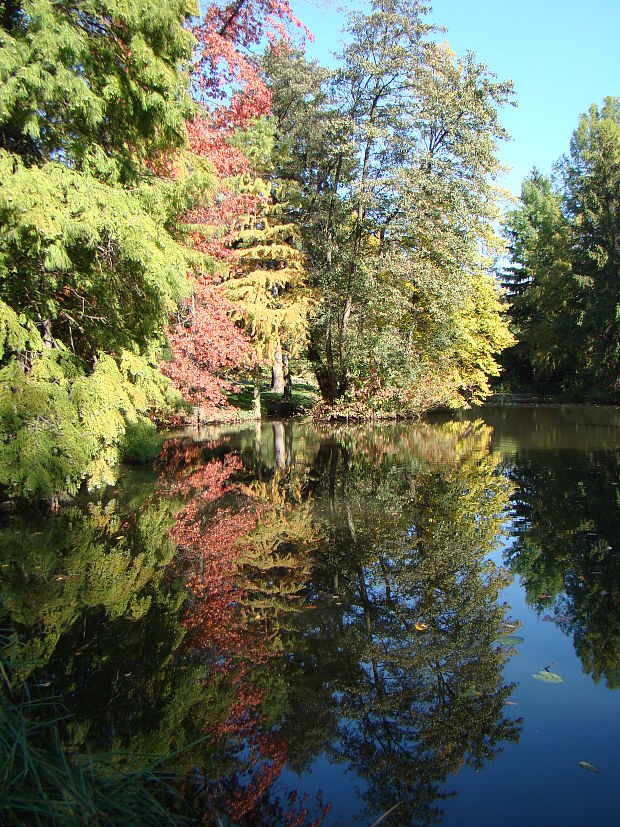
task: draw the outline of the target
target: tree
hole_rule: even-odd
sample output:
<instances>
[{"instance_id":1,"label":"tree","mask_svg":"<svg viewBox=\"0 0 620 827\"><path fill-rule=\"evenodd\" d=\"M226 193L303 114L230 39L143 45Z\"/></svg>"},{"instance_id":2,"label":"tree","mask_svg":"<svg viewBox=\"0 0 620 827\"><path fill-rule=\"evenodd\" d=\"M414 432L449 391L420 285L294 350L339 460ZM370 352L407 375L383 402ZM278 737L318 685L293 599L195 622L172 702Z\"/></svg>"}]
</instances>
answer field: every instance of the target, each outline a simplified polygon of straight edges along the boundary
<instances>
[{"instance_id":1,"label":"tree","mask_svg":"<svg viewBox=\"0 0 620 827\"><path fill-rule=\"evenodd\" d=\"M617 98L606 98L601 111L594 105L581 118L571 140L569 156L564 156L555 167L557 187L535 170L523 184L520 207L508 214L506 233L509 240L512 263L504 277L511 294L511 314L519 343L512 355L517 379L530 378L536 384L591 399L616 399L619 391L618 317L616 310L620 305L617 282L620 230L618 191L620 179L620 106Z\"/></svg>"},{"instance_id":2,"label":"tree","mask_svg":"<svg viewBox=\"0 0 620 827\"><path fill-rule=\"evenodd\" d=\"M267 3L262 0L245 0L220 6L212 3L193 30L198 42L192 72L192 87L201 105L188 127L191 158L183 160L183 167L206 163L218 175L217 197L207 199L182 217L180 228L192 249L209 257L192 283L192 301L182 306L172 325L172 363L164 368L189 403L199 406L199 419L230 408L222 391L231 385L223 380L221 374L234 368L253 366L256 380L260 375L259 361L266 342L271 356L275 351L274 341L283 333L276 328L265 337L265 324L258 332L256 322L259 312L247 317L248 304L230 302L223 280L234 270L232 246L240 244L239 231L247 222L248 214L256 214L260 187L248 186L249 158L245 154L251 143L242 137L249 132L259 135L261 118L269 112L270 94L250 54L264 34L274 46L279 42L286 51L290 38L288 27L303 27L291 12L288 2ZM254 330L253 344L239 329L244 325ZM260 394L255 387L255 416L260 419ZM283 348L279 342L280 362Z\"/></svg>"},{"instance_id":3,"label":"tree","mask_svg":"<svg viewBox=\"0 0 620 827\"><path fill-rule=\"evenodd\" d=\"M620 268L620 98L607 97L600 112L594 104L583 116L571 139L569 156L562 159L559 165L564 185L566 214L572 226L573 274L580 288L578 325L579 329L576 383L587 388L591 395L612 395L615 399L620 391L620 288L617 281Z\"/></svg>"},{"instance_id":4,"label":"tree","mask_svg":"<svg viewBox=\"0 0 620 827\"><path fill-rule=\"evenodd\" d=\"M308 336L308 315L312 302L312 295L306 284L305 264L298 227L291 217L294 200L298 200L297 188L290 182L277 179L274 174L274 127L272 121L258 121L250 130L235 135L235 143L242 148L250 163L250 179L239 185L254 194L251 212L241 216L238 221L239 228L233 241L233 263L226 286L228 294L241 309L243 322L260 356L272 364L272 390L283 395L290 382L290 374L284 375L283 362L305 350Z\"/></svg>"},{"instance_id":5,"label":"tree","mask_svg":"<svg viewBox=\"0 0 620 827\"><path fill-rule=\"evenodd\" d=\"M406 395L425 383L435 385L428 404L456 404L470 393L485 394L475 371L463 371L453 379L453 364L458 357L459 341L451 336L455 317L466 311L469 296L475 295L488 264L477 254L482 241L491 251L498 245L492 230L497 198L491 179L499 169L495 146L506 135L499 124L497 109L510 98L511 83L500 83L470 54L458 61L448 47L429 40L434 28L424 21L425 7L418 3L404 3L399 0L378 0L367 14L352 14L350 25L352 43L345 50L335 86L340 111L346 120L354 167L341 179L347 147L340 145L331 178L333 203L323 221L322 262L316 261L316 278L323 294L313 329L313 353L323 394L330 403L348 393L374 396L379 387L394 389L401 410L419 408L423 396L416 396L416 406ZM496 338L489 342L491 352L509 341L495 301L480 306L491 316L477 331L496 330ZM335 226L336 201L343 201L338 216L340 224ZM491 357L484 367L495 370Z\"/></svg>"},{"instance_id":6,"label":"tree","mask_svg":"<svg viewBox=\"0 0 620 827\"><path fill-rule=\"evenodd\" d=\"M510 314L518 341L514 348L506 354L507 363L521 380L531 380L537 384L554 383L560 384L569 377L574 368L575 352L575 333L577 322L577 286L572 277L570 254L570 227L562 212L562 199L560 194L554 191L551 180L534 169L522 185L520 206L507 214L505 225L512 265L504 272L503 279L510 305Z\"/></svg>"},{"instance_id":7,"label":"tree","mask_svg":"<svg viewBox=\"0 0 620 827\"><path fill-rule=\"evenodd\" d=\"M55 3L35 1L4 3L1 28L0 159L3 185L0 195L0 308L1 484L8 495L56 496L74 492L86 476L92 486L110 482L126 421L145 417L152 409L169 407L176 396L156 368L159 337L168 315L185 291L186 256L172 236L175 212L209 189L209 180L196 174L187 182L161 182L147 163L165 149L182 146L186 139L184 120L191 110L186 69L195 41L185 27L194 5L171 0L155 9L148 3Z\"/></svg>"}]
</instances>

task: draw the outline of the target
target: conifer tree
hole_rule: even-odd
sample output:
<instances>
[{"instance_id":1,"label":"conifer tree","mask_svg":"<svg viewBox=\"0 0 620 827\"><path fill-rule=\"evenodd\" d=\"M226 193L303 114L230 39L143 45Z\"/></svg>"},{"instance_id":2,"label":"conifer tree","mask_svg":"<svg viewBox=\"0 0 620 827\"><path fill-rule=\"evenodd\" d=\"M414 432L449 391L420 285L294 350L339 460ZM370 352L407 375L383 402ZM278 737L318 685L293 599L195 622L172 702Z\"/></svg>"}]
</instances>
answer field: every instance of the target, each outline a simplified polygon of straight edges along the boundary
<instances>
[{"instance_id":1,"label":"conifer tree","mask_svg":"<svg viewBox=\"0 0 620 827\"><path fill-rule=\"evenodd\" d=\"M511 314L519 342L514 354L517 358L516 365L508 363L518 383L529 377L519 367L530 364L532 383L548 390L566 392L584 398L614 400L620 396L620 291L617 284L620 265L620 98L606 98L601 109L594 105L581 118L570 142L570 153L557 163L555 189L547 177L535 171L523 183L520 207L508 214L506 227L513 262L504 277L512 294Z\"/></svg>"},{"instance_id":2,"label":"conifer tree","mask_svg":"<svg viewBox=\"0 0 620 827\"><path fill-rule=\"evenodd\" d=\"M175 212L209 187L209 181L161 182L147 166L147 161L165 148L181 146L185 140L184 118L191 110L185 66L191 55L193 38L184 26L195 7L172 0L154 9L150 3L53 3L43 0L5 3L0 30L0 170L0 310L2 318L0 377L0 483L7 494L53 496L74 492L86 475L93 485L109 482L126 422L173 401L172 390L157 369L158 337L168 314L185 290L186 257L171 235Z\"/></svg>"},{"instance_id":3,"label":"conifer tree","mask_svg":"<svg viewBox=\"0 0 620 827\"><path fill-rule=\"evenodd\" d=\"M239 229L233 242L234 262L227 285L227 293L243 311L243 321L261 357L272 365L273 377L272 390L284 394L285 384L283 358L297 355L306 347L308 332L308 315L312 302L312 295L306 284L305 262L298 228L290 216L294 201L300 199L294 182L277 180L273 175L274 123L264 118L246 132L238 134L236 139L249 158L249 174L239 185L254 195L253 210L239 218Z\"/></svg>"}]
</instances>

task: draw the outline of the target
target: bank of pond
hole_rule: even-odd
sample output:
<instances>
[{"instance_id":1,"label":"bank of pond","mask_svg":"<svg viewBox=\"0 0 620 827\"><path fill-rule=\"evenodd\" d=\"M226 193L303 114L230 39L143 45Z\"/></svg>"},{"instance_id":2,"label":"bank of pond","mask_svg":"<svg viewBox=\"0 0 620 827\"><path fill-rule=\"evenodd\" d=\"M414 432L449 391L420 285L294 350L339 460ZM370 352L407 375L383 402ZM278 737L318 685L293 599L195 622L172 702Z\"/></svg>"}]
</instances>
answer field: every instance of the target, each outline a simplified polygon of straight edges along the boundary
<instances>
[{"instance_id":1,"label":"bank of pond","mask_svg":"<svg viewBox=\"0 0 620 827\"><path fill-rule=\"evenodd\" d=\"M117 485L96 496L84 494L54 515L15 511L0 522L2 615L2 743L5 784L0 802L16 823L76 824L99 816L101 823L197 823L256 825L446 824L613 824L618 815L620 635L620 409L532 405L492 407L422 422L330 427L290 420L205 430L169 438L154 465L125 467ZM37 786L37 757L45 763ZM24 733L10 748L11 732Z\"/></svg>"}]
</instances>

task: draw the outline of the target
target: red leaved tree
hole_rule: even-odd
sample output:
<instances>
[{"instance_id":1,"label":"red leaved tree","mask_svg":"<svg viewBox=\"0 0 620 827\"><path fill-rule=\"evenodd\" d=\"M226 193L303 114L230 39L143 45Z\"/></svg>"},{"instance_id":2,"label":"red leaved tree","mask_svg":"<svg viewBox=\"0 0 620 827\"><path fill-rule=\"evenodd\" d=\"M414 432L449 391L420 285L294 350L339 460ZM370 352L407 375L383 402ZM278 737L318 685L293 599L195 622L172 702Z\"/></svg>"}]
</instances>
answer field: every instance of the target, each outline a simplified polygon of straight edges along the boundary
<instances>
[{"instance_id":1,"label":"red leaved tree","mask_svg":"<svg viewBox=\"0 0 620 827\"><path fill-rule=\"evenodd\" d=\"M251 55L265 37L275 48L288 48L292 28L308 31L292 13L288 0L234 0L223 4L212 3L193 30L197 43L192 78L194 95L201 105L201 114L187 125L190 152L209 161L219 180L218 192L213 201L180 218L181 222L191 226L190 241L194 249L216 260L224 268L235 259L231 246L237 232L240 217L255 211L254 195L237 193L232 180L248 170L247 159L230 142L234 131L269 113L271 102L269 91ZM241 313L226 298L219 278L205 268L201 273L188 275L192 282L192 299L181 307L168 332L174 361L162 365L162 370L171 378L186 400L198 409L199 417L206 419L229 407L224 392L228 388L225 376L235 368L253 365L257 358L248 338L230 318Z\"/></svg>"}]
</instances>

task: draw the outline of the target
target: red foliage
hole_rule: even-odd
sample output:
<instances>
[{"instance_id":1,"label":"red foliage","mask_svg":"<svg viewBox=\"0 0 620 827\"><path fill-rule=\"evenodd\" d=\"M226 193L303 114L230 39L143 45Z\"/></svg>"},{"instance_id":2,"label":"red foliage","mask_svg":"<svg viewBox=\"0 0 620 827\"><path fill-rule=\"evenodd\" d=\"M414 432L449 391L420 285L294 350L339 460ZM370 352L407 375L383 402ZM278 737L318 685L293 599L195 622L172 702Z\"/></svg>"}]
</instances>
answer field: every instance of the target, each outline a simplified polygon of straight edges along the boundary
<instances>
[{"instance_id":1,"label":"red foliage","mask_svg":"<svg viewBox=\"0 0 620 827\"><path fill-rule=\"evenodd\" d=\"M278 40L286 46L290 41L289 26L305 29L293 14L287 0L233 0L223 4L212 3L193 30L197 40L193 78L194 89L203 104L203 115L187 124L190 150L211 162L222 184L214 202L194 210L179 220L197 227L191 234L191 243L196 250L226 263L234 257L231 246L239 216L255 210L254 196L235 194L222 182L247 170L247 161L241 152L232 146L229 139L235 129L244 127L270 111L270 93L249 53L266 37L274 46ZM200 408L203 418L228 405L223 392L227 384L222 378L223 371L253 363L255 357L249 341L230 319L234 307L227 301L215 278L200 274L195 280L191 309L184 307L168 332L174 360L161 366L188 402ZM174 176L174 163L160 160L160 172Z\"/></svg>"},{"instance_id":2,"label":"red foliage","mask_svg":"<svg viewBox=\"0 0 620 827\"><path fill-rule=\"evenodd\" d=\"M253 349L248 339L232 320L230 314L233 307L212 275L201 273L193 279L194 290L192 300L181 308L177 317L167 332L169 341L174 355L174 360L160 364L162 372L170 378L188 402L200 408L204 414L215 409L228 407L228 403L222 391L231 385L219 375L224 371L238 366L253 364L255 358Z\"/></svg>"},{"instance_id":3,"label":"red foliage","mask_svg":"<svg viewBox=\"0 0 620 827\"><path fill-rule=\"evenodd\" d=\"M205 817L214 819L222 814L232 823L243 825L270 823L301 827L309 822L306 800L291 795L283 807L270 789L287 761L287 745L276 725L268 725L261 708L264 694L261 672L277 662L278 656L268 648L260 624L246 615L242 607L244 592L238 587L237 574L247 535L253 529L268 506L251 499L234 480L243 470L241 458L230 454L219 460L203 461L204 445L178 440L167 442L161 455L167 476L159 483L163 494L184 497L186 505L178 515L171 534L180 547L176 565L190 592L184 623L186 630L184 644L188 651L198 653L207 670L205 682L221 688L223 681L234 700L223 717L207 733L224 763L238 767L219 780L204 778Z\"/></svg>"},{"instance_id":4,"label":"red foliage","mask_svg":"<svg viewBox=\"0 0 620 827\"><path fill-rule=\"evenodd\" d=\"M194 78L195 87L203 102L212 111L215 127L246 127L253 120L269 112L271 101L269 92L255 64L249 58L249 53L265 36L275 47L280 41L286 48L290 40L289 25L305 30L306 36L311 37L309 32L292 13L288 0L232 0L222 5L214 3L207 9L203 19L193 30L198 42Z\"/></svg>"}]
</instances>

